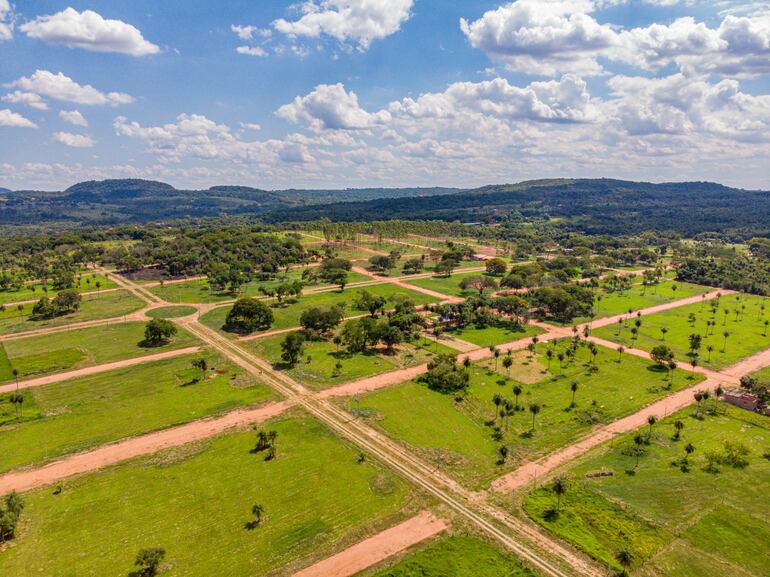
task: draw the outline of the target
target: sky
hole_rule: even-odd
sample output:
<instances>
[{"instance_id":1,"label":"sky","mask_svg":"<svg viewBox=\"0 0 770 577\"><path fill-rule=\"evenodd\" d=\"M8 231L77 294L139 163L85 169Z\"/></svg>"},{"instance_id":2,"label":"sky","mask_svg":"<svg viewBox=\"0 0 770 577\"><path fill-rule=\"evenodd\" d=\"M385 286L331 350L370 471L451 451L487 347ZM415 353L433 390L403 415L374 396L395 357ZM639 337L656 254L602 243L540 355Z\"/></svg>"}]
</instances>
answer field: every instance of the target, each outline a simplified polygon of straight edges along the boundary
<instances>
[{"instance_id":1,"label":"sky","mask_svg":"<svg viewBox=\"0 0 770 577\"><path fill-rule=\"evenodd\" d=\"M770 189L770 1L708 0L310 0L296 3L274 0L148 0L114 1L0 0L0 188L59 190L83 180L110 178L148 178L191 189L231 183L267 189L427 186L470 187L552 177L607 177L658 182L708 180L749 189Z\"/></svg>"}]
</instances>

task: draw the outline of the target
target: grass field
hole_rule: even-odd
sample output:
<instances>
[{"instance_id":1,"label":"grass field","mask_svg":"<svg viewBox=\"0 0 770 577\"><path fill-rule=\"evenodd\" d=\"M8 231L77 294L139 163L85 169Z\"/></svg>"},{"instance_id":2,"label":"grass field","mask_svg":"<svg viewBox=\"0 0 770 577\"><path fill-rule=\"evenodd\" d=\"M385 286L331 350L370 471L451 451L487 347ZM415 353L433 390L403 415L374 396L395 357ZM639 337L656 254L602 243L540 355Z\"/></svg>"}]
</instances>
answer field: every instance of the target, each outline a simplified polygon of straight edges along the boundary
<instances>
[{"instance_id":1,"label":"grass field","mask_svg":"<svg viewBox=\"0 0 770 577\"><path fill-rule=\"evenodd\" d=\"M543 329L532 325L516 325L500 324L502 325L490 326L481 328L471 325L458 330L449 331L447 334L457 338L477 345L480 347L487 347L511 342L543 333Z\"/></svg>"},{"instance_id":2,"label":"grass field","mask_svg":"<svg viewBox=\"0 0 770 577\"><path fill-rule=\"evenodd\" d=\"M3 428L0 438L0 472L26 465L36 464L125 437L144 433L231 410L241 406L258 404L273 396L268 389L216 355L207 354L179 357L66 381L26 390L21 423L15 420L7 394L0 396L0 424ZM211 366L226 373L222 374L211 372L199 382L192 381L201 374L191 367L191 360L205 355Z\"/></svg>"},{"instance_id":3,"label":"grass field","mask_svg":"<svg viewBox=\"0 0 770 577\"><path fill-rule=\"evenodd\" d=\"M282 275L272 280L251 282L243 286L237 296L227 291L220 292L212 290L210 295L208 280L204 279L193 280L182 282L167 283L162 286L157 285L147 289L169 303L192 303L219 302L233 300L238 297L247 296L258 297L263 295L259 292L259 288L270 289L284 283L301 279L302 269L293 269L286 276ZM370 277L350 271L347 282L351 283L369 281ZM308 285L305 290L330 285L318 284L320 285Z\"/></svg>"},{"instance_id":4,"label":"grass field","mask_svg":"<svg viewBox=\"0 0 770 577\"><path fill-rule=\"evenodd\" d=\"M306 341L303 358L298 364L286 370L292 377L313 389L318 390L358 379L399 369L418 365L427 361L437 353L457 353L452 349L433 342L419 339L414 343L401 345L391 354L384 351L367 353L348 353L343 346L338 353L337 348L330 340ZM259 356L274 364L276 368L284 368L281 361L281 350L280 345L286 335L278 335L244 343L246 347ZM338 370L334 367L338 361L342 364L342 369Z\"/></svg>"},{"instance_id":5,"label":"grass field","mask_svg":"<svg viewBox=\"0 0 770 577\"><path fill-rule=\"evenodd\" d=\"M17 368L21 379L70 370L196 345L199 341L184 330L180 330L172 341L166 345L155 347L146 346L144 342L144 323L130 322L83 329L78 331L58 333L8 341L0 344L0 383L14 379L11 370ZM7 361L3 362L3 356Z\"/></svg>"},{"instance_id":6,"label":"grass field","mask_svg":"<svg viewBox=\"0 0 770 577\"><path fill-rule=\"evenodd\" d=\"M197 308L190 306L169 306L167 307L160 307L147 311L146 315L151 318L170 319L179 318L192 315L197 312Z\"/></svg>"},{"instance_id":7,"label":"grass field","mask_svg":"<svg viewBox=\"0 0 770 577\"><path fill-rule=\"evenodd\" d=\"M535 575L517 559L486 540L468 535L458 534L447 537L441 537L424 545L386 569L364 572L358 577L531 577Z\"/></svg>"},{"instance_id":8,"label":"grass field","mask_svg":"<svg viewBox=\"0 0 770 577\"><path fill-rule=\"evenodd\" d=\"M415 499L404 482L373 462L356 463L358 452L314 420L294 418L270 422L264 428L277 431L277 457L266 462L262 455L249 453L257 438L254 432L236 433L142 459L64 483L62 494L53 495L51 487L27 494L21 532L13 547L0 551L0 575L22 575L100 577L124 577L131 571L136 552L143 547L163 546L167 552L162 575L191 577L263 575L290 564L302 567L399 520ZM264 507L263 523L251 531L245 525L253 519L251 507L258 503Z\"/></svg>"},{"instance_id":9,"label":"grass field","mask_svg":"<svg viewBox=\"0 0 770 577\"><path fill-rule=\"evenodd\" d=\"M770 347L770 332L764 324L764 320L770 320L770 311L762 311L760 307L770 305L770 299L741 294L722 296L719 300L719 310L713 313L709 302L694 304L643 317L638 338L634 338L631 332L633 321L624 326L615 324L594 330L593 335L648 351L657 345L666 344L673 350L680 361L688 361L690 334L699 334L703 336L699 357L699 364L712 368L719 369L733 364L744 358ZM666 327L668 331L664 338L661 327ZM715 326L708 327L707 322L714 320ZM744 311L740 316L736 317L735 311ZM727 339L722 334L726 331L730 333ZM707 349L708 345L714 347L710 353Z\"/></svg>"},{"instance_id":10,"label":"grass field","mask_svg":"<svg viewBox=\"0 0 770 577\"><path fill-rule=\"evenodd\" d=\"M680 282L664 281L653 287L645 287L639 283L632 285L628 290L620 291L610 291L603 289L597 290L597 297L594 302L595 318L601 318L626 313L630 310L634 312L646 308L680 299L711 292L713 288ZM579 318L572 322L576 323L588 322L589 318ZM678 287L675 291L671 289L674 286Z\"/></svg>"},{"instance_id":11,"label":"grass field","mask_svg":"<svg viewBox=\"0 0 770 577\"><path fill-rule=\"evenodd\" d=\"M476 272L458 272L449 277L430 277L417 279L407 280L409 284L436 291L451 296L458 296L465 297L478 295L478 291L472 289L464 290L459 286L462 280L468 277L480 275L484 273ZM488 276L499 283L499 277ZM488 294L496 289L488 289L484 292Z\"/></svg>"},{"instance_id":12,"label":"grass field","mask_svg":"<svg viewBox=\"0 0 770 577\"><path fill-rule=\"evenodd\" d=\"M694 409L687 409L657 424L638 468L634 472L635 458L623 453L632 445L632 433L594 450L568 473L571 480L559 514L548 513L554 506L554 496L548 486L535 490L526 497L525 508L532 517L551 531L572 542L599 560L615 564L613 552L625 547L632 551L636 559L633 575L663 577L691 577L707 575L720 575L761 577L770 574L770 557L761 553L770 541L770 460L762 455L769 451L770 419L719 403L719 414L700 420L693 418ZM725 441L739 442L748 448L747 467L735 467L722 463L717 466L718 472L707 472L705 455L710 452L723 453ZM689 458L689 472L684 472L672 464L684 456L684 445L693 444L696 450ZM673 440L675 419L685 423L681 441ZM586 478L586 473L599 470L614 472L612 477Z\"/></svg>"},{"instance_id":13,"label":"grass field","mask_svg":"<svg viewBox=\"0 0 770 577\"><path fill-rule=\"evenodd\" d=\"M16 306L0 312L0 334L9 334L65 325L85 321L118 317L137 311L144 306L144 302L125 290L121 290L99 295L90 295L83 297L80 310L71 314L44 320L34 320L30 318L33 304L25 305L20 311Z\"/></svg>"},{"instance_id":14,"label":"grass field","mask_svg":"<svg viewBox=\"0 0 770 577\"><path fill-rule=\"evenodd\" d=\"M21 290L14 291L4 290L0 290L0 305L9 303L26 301L39 299L46 295L41 283L26 284ZM99 282L100 286L98 290L102 290L116 287L116 284L99 273L83 273L80 279L75 278L76 286L72 287L81 292L86 292L97 291L96 283ZM50 299L55 296L60 292L50 286L47 295Z\"/></svg>"},{"instance_id":15,"label":"grass field","mask_svg":"<svg viewBox=\"0 0 770 577\"><path fill-rule=\"evenodd\" d=\"M520 464L573 442L596 425L609 423L677 390L697 383L703 377L677 371L672 385L649 361L625 354L619 363L617 352L600 348L596 361L597 370L591 369L586 348L581 348L574 364L561 368L555 359L549 371L544 354L545 346L539 345L540 357L530 360L526 350L515 353L510 379L506 379L501 356L498 373L494 370L495 362L492 358L472 366L470 386L465 400L458 402L454 397L429 390L424 384L413 381L365 395L361 401L361 411L375 426L380 427L393 437L406 442L425 458L453 474L467 486L480 489L493 479ZM503 438L495 441L492 423L495 411L492 399L496 392L515 402L512 387L515 381L523 388L519 401L521 409L509 418L508 433L502 419L496 420ZM541 403L542 408L532 433L532 417L526 408L533 402ZM497 464L497 449L506 444L510 453L505 464ZM572 394L570 388L572 381L577 381L576 407L570 408Z\"/></svg>"},{"instance_id":16,"label":"grass field","mask_svg":"<svg viewBox=\"0 0 770 577\"><path fill-rule=\"evenodd\" d=\"M350 316L364 313L368 311L355 309L353 301L360 290L365 290L374 296L384 296L390 301L397 295L404 295L417 305L437 302L436 298L389 284L384 283L377 285L373 285L358 289L354 287L341 292L337 290L333 291L311 294L301 297L296 301L291 302L285 301L284 306L273 306L274 320L272 329L282 329L298 326L302 312L308 308L319 306L332 306L338 304L346 304L345 315ZM220 330L231 307L225 306L214 309L200 318L202 322L213 329Z\"/></svg>"}]
</instances>

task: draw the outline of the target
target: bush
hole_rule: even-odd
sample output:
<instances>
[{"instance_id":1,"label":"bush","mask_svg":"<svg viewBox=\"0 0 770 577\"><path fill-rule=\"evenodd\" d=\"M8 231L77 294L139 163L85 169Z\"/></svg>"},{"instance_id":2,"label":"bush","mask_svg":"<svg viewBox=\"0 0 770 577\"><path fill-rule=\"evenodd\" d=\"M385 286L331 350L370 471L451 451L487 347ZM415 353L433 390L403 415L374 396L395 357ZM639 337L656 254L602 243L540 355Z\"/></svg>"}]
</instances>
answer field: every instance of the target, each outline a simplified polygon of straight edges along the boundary
<instances>
[{"instance_id":1,"label":"bush","mask_svg":"<svg viewBox=\"0 0 770 577\"><path fill-rule=\"evenodd\" d=\"M469 384L469 373L464 367L457 365L455 356L450 354L441 354L429 363L427 373L420 379L426 383L431 390L435 390L444 393L452 393L466 390Z\"/></svg>"}]
</instances>

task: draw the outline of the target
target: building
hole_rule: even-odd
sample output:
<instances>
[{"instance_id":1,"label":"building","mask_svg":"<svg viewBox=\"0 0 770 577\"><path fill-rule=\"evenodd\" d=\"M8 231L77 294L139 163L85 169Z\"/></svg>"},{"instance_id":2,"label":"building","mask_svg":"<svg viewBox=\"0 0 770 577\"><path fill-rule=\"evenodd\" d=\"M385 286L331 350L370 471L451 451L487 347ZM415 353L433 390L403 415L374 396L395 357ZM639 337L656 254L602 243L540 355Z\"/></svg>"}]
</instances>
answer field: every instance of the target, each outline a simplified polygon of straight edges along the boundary
<instances>
[{"instance_id":1,"label":"building","mask_svg":"<svg viewBox=\"0 0 770 577\"><path fill-rule=\"evenodd\" d=\"M725 392L723 397L723 401L746 410L755 411L758 409L760 403L758 398L754 395L748 392L737 389L733 389Z\"/></svg>"}]
</instances>

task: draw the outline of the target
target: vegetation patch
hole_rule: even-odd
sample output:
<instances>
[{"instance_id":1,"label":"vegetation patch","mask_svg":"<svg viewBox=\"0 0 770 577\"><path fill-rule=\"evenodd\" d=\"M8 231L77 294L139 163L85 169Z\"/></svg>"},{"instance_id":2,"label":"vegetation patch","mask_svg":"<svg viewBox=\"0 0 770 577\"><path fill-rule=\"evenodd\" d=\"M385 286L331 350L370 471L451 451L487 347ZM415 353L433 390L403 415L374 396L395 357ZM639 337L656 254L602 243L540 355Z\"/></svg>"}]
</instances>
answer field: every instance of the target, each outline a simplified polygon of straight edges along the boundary
<instances>
[{"instance_id":1,"label":"vegetation patch","mask_svg":"<svg viewBox=\"0 0 770 577\"><path fill-rule=\"evenodd\" d=\"M194 307L184 306L171 306L167 307L163 307L152 309L146 313L148 317L158 319L166 319L181 318L195 314L198 310Z\"/></svg>"}]
</instances>

